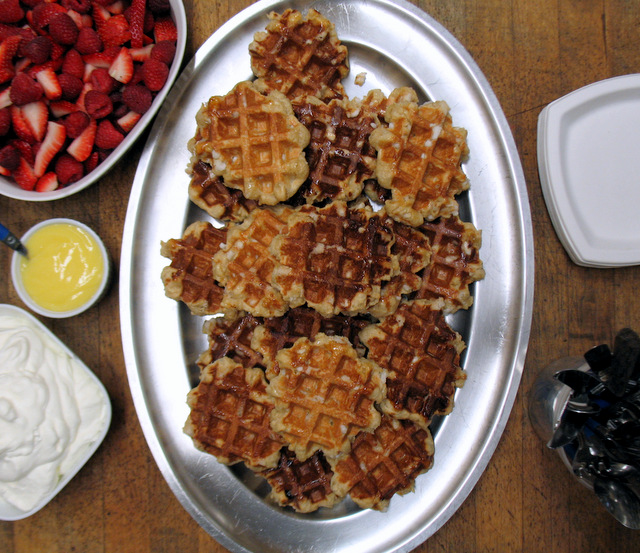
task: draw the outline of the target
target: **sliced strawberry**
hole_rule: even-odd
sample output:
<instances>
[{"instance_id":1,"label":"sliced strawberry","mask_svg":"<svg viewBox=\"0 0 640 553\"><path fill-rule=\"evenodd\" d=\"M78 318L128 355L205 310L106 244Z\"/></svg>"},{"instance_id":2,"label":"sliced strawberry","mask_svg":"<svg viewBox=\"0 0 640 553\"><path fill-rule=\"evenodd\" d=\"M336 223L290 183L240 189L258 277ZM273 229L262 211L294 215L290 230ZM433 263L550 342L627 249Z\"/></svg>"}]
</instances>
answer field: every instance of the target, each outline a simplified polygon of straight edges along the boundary
<instances>
[{"instance_id":1,"label":"sliced strawberry","mask_svg":"<svg viewBox=\"0 0 640 553\"><path fill-rule=\"evenodd\" d=\"M33 165L35 158L33 150L31 144L23 140L19 139L14 139L10 141L10 144L19 150L20 156L26 160L30 165Z\"/></svg>"},{"instance_id":2,"label":"sliced strawberry","mask_svg":"<svg viewBox=\"0 0 640 553\"><path fill-rule=\"evenodd\" d=\"M24 190L33 190L37 182L37 178L30 164L21 156L19 165L13 172L13 176L17 184Z\"/></svg>"},{"instance_id":3,"label":"sliced strawberry","mask_svg":"<svg viewBox=\"0 0 640 553\"><path fill-rule=\"evenodd\" d=\"M15 56L21 43L22 39L19 35L14 35L6 38L0 45L0 84L10 80L15 76L15 71L13 63L13 59Z\"/></svg>"},{"instance_id":4,"label":"sliced strawberry","mask_svg":"<svg viewBox=\"0 0 640 553\"><path fill-rule=\"evenodd\" d=\"M89 158L92 153L97 129L97 122L95 119L91 119L88 125L79 136L74 139L67 149L68 154L78 161L82 162Z\"/></svg>"},{"instance_id":5,"label":"sliced strawberry","mask_svg":"<svg viewBox=\"0 0 640 553\"><path fill-rule=\"evenodd\" d=\"M131 34L128 21L124 15L120 14L111 17L98 29L98 33L105 47L112 46L121 46L130 41L131 39Z\"/></svg>"},{"instance_id":6,"label":"sliced strawberry","mask_svg":"<svg viewBox=\"0 0 640 553\"><path fill-rule=\"evenodd\" d=\"M8 169L7 169L1 165L0 166L0 175L6 176L8 177L12 176L12 171Z\"/></svg>"},{"instance_id":7,"label":"sliced strawberry","mask_svg":"<svg viewBox=\"0 0 640 553\"><path fill-rule=\"evenodd\" d=\"M3 109L12 105L12 102L10 98L10 88L7 88L1 92L0 93L0 109Z\"/></svg>"},{"instance_id":8,"label":"sliced strawberry","mask_svg":"<svg viewBox=\"0 0 640 553\"><path fill-rule=\"evenodd\" d=\"M20 140L30 144L35 144L36 139L30 127L24 118L21 107L13 105L11 107L12 124L14 132Z\"/></svg>"},{"instance_id":9,"label":"sliced strawberry","mask_svg":"<svg viewBox=\"0 0 640 553\"><path fill-rule=\"evenodd\" d=\"M130 51L133 60L137 62L143 62L150 58L152 54L152 50L154 47L153 43L149 45L137 48L131 48Z\"/></svg>"},{"instance_id":10,"label":"sliced strawberry","mask_svg":"<svg viewBox=\"0 0 640 553\"><path fill-rule=\"evenodd\" d=\"M82 90L76 102L76 105L82 110L86 110L85 103L85 98L88 91L92 90L92 84L90 83L84 83L83 89Z\"/></svg>"},{"instance_id":11,"label":"sliced strawberry","mask_svg":"<svg viewBox=\"0 0 640 553\"><path fill-rule=\"evenodd\" d=\"M118 55L109 68L109 74L119 82L125 84L129 82L133 75L134 67L133 60L127 47L122 47Z\"/></svg>"},{"instance_id":12,"label":"sliced strawberry","mask_svg":"<svg viewBox=\"0 0 640 553\"><path fill-rule=\"evenodd\" d=\"M87 174L94 170L100 162L99 154L97 151L93 151L84 163L85 174Z\"/></svg>"},{"instance_id":13,"label":"sliced strawberry","mask_svg":"<svg viewBox=\"0 0 640 553\"><path fill-rule=\"evenodd\" d=\"M36 73L36 79L41 85L43 87L46 98L50 100L57 100L61 98L62 94L62 89L57 76L54 70L50 68L46 68Z\"/></svg>"},{"instance_id":14,"label":"sliced strawberry","mask_svg":"<svg viewBox=\"0 0 640 553\"><path fill-rule=\"evenodd\" d=\"M170 16L163 16L157 18L155 21L154 34L155 42L157 43L166 40L177 41L177 28Z\"/></svg>"},{"instance_id":15,"label":"sliced strawberry","mask_svg":"<svg viewBox=\"0 0 640 553\"><path fill-rule=\"evenodd\" d=\"M100 67L109 68L119 53L121 48L108 48L99 53L86 55L82 57L84 64L90 64L96 67Z\"/></svg>"},{"instance_id":16,"label":"sliced strawberry","mask_svg":"<svg viewBox=\"0 0 640 553\"><path fill-rule=\"evenodd\" d=\"M122 0L118 0L111 3L110 3L105 6L108 12L114 15L122 14L125 10L124 2Z\"/></svg>"},{"instance_id":17,"label":"sliced strawberry","mask_svg":"<svg viewBox=\"0 0 640 553\"><path fill-rule=\"evenodd\" d=\"M50 121L48 121L46 136L35 157L34 172L37 177L44 175L49 164L53 158L61 149L64 144L66 137L66 130L64 125Z\"/></svg>"},{"instance_id":18,"label":"sliced strawberry","mask_svg":"<svg viewBox=\"0 0 640 553\"><path fill-rule=\"evenodd\" d=\"M31 130L37 142L41 142L44 138L47 127L49 111L44 101L37 101L25 105L20 108L25 121Z\"/></svg>"},{"instance_id":19,"label":"sliced strawberry","mask_svg":"<svg viewBox=\"0 0 640 553\"><path fill-rule=\"evenodd\" d=\"M131 48L141 48L143 45L144 25L146 5L146 0L132 0L130 9L127 14L130 25L131 41Z\"/></svg>"},{"instance_id":20,"label":"sliced strawberry","mask_svg":"<svg viewBox=\"0 0 640 553\"><path fill-rule=\"evenodd\" d=\"M45 174L38 179L35 185L35 190L38 192L48 192L56 190L59 186L59 182L57 176L55 172L52 171Z\"/></svg>"},{"instance_id":21,"label":"sliced strawberry","mask_svg":"<svg viewBox=\"0 0 640 553\"><path fill-rule=\"evenodd\" d=\"M93 3L92 1L93 9L92 15L96 29L100 34L101 29L105 26L111 15L105 7L94 1Z\"/></svg>"},{"instance_id":22,"label":"sliced strawberry","mask_svg":"<svg viewBox=\"0 0 640 553\"><path fill-rule=\"evenodd\" d=\"M79 111L80 108L74 103L64 100L60 100L58 101L52 102L48 105L52 114L55 118L60 118L75 112Z\"/></svg>"},{"instance_id":23,"label":"sliced strawberry","mask_svg":"<svg viewBox=\"0 0 640 553\"><path fill-rule=\"evenodd\" d=\"M129 133L140 119L142 115L134 111L130 111L123 116L117 119L117 122L119 126L125 133Z\"/></svg>"},{"instance_id":24,"label":"sliced strawberry","mask_svg":"<svg viewBox=\"0 0 640 553\"><path fill-rule=\"evenodd\" d=\"M58 72L61 68L64 61L60 58L56 60L49 60L42 64L34 65L29 66L28 69L25 70L28 75L34 79L36 79L37 73L45 69L51 69L55 72Z\"/></svg>"},{"instance_id":25,"label":"sliced strawberry","mask_svg":"<svg viewBox=\"0 0 640 553\"><path fill-rule=\"evenodd\" d=\"M11 128L11 112L8 106L0 109L0 136L4 136L8 133Z\"/></svg>"},{"instance_id":26,"label":"sliced strawberry","mask_svg":"<svg viewBox=\"0 0 640 553\"><path fill-rule=\"evenodd\" d=\"M81 14L87 14L91 9L91 4L90 0L61 0L61 4L66 8L77 12Z\"/></svg>"}]
</instances>

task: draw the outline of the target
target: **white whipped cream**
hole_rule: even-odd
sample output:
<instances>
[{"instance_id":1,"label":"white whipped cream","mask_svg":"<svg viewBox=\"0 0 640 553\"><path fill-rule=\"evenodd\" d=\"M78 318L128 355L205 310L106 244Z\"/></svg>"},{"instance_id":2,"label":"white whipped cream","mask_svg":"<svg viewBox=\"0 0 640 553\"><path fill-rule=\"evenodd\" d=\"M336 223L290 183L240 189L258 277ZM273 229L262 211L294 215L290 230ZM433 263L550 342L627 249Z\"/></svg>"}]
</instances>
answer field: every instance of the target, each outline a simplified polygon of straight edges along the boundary
<instances>
[{"instance_id":1,"label":"white whipped cream","mask_svg":"<svg viewBox=\"0 0 640 553\"><path fill-rule=\"evenodd\" d=\"M0 312L0 498L21 511L28 512L50 495L65 476L78 468L78 463L83 462L92 444L101 436L110 415L103 390L84 366L68 354L64 348L30 319L17 312Z\"/></svg>"}]
</instances>

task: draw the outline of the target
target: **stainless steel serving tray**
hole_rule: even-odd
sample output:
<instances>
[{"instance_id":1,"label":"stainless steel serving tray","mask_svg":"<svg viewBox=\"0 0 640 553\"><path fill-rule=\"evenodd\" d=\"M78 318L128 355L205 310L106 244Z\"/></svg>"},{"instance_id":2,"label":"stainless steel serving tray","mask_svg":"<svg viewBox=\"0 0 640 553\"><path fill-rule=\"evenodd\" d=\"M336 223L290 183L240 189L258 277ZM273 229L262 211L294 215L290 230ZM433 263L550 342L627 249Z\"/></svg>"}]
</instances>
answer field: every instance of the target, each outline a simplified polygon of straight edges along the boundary
<instances>
[{"instance_id":1,"label":"stainless steel serving tray","mask_svg":"<svg viewBox=\"0 0 640 553\"><path fill-rule=\"evenodd\" d=\"M226 23L203 45L174 86L149 136L134 182L125 225L121 261L121 326L128 376L137 412L151 451L175 495L202 527L231 551L288 552L371 552L410 551L440 528L467 497L490 459L507 421L520 380L530 328L533 296L533 239L526 188L518 155L506 120L489 85L467 52L445 29L417 8L403 1L357 0L348 1L258 1ZM475 302L471 310L452 317L451 324L462 334L468 346L463 359L469 379L457 394L454 412L435 426L435 468L417 479L415 493L393 498L387 513L360 510L347 500L335 508L304 516L275 506L265 499L268 487L245 470L221 465L212 457L196 450L181 429L188 414L185 394L198 381L194 361L206 345L201 319L164 295L160 274L167 261L159 255L160 241L181 236L186 224L209 217L188 201L186 167L189 157L186 144L194 133L196 109L212 95L226 94L238 81L251 78L248 46L255 32L265 29L267 13L294 7L304 12L312 5L336 24L337 33L350 52L351 73L346 82L349 96L362 96L373 87L387 92L400 85L413 86L423 98L447 100L456 126L466 127L471 155L464 165L472 189L460 197L461 216L483 230L482 256L488 276L474 286ZM364 87L355 86L354 77L365 70L367 77Z\"/></svg>"}]
</instances>

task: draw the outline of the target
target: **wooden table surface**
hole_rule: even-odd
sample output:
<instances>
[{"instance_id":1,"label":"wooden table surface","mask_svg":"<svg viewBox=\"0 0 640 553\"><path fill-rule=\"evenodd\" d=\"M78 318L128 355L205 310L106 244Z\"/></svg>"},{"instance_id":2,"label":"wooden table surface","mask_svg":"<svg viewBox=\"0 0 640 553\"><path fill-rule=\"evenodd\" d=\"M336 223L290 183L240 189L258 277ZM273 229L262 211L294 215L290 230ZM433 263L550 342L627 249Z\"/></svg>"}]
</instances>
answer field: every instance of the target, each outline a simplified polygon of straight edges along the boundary
<instances>
[{"instance_id":1,"label":"wooden table surface","mask_svg":"<svg viewBox=\"0 0 640 553\"><path fill-rule=\"evenodd\" d=\"M495 453L475 489L448 522L415 552L608 552L639 552L640 533L625 529L603 510L594 495L574 481L555 453L546 448L532 430L527 411L528 392L538 372L552 360L567 355L580 355L593 345L612 342L615 333L625 325L640 330L640 267L613 269L580 268L569 260L553 229L540 189L536 157L536 126L539 113L549 102L579 87L608 77L640 72L640 0L537 0L460 0L450 3L433 0L414 2L453 33L478 63L499 99L515 137L526 176L535 238L535 298L531 336L523 378L508 424ZM15 522L0 522L0 551L7 553L64 552L147 553L176 552L184 553L225 552L181 507L158 470L142 434L129 390L120 338L117 275L125 214L133 177L146 134L127 157L96 185L68 198L52 202L26 202L0 197L0 220L19 235L38 222L56 216L72 217L91 226L103 237L116 267L116 280L99 306L69 320L40 319L90 366L108 389L113 405L113 424L102 446L83 469L47 507L30 518ZM248 0L186 1L189 36L185 61L225 20L252 3ZM22 306L11 284L9 274L10 251L0 248L0 302Z\"/></svg>"}]
</instances>

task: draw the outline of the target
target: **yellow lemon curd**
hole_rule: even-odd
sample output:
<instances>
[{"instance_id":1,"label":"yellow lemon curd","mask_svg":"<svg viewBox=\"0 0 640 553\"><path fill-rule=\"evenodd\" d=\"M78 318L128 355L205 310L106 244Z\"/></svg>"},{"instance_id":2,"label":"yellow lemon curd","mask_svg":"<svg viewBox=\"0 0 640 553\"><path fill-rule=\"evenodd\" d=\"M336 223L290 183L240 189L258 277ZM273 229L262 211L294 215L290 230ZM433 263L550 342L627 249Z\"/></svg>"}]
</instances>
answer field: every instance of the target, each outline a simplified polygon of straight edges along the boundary
<instances>
[{"instance_id":1,"label":"yellow lemon curd","mask_svg":"<svg viewBox=\"0 0 640 553\"><path fill-rule=\"evenodd\" d=\"M35 303L48 310L56 312L66 312L79 308L91 300L99 288L106 270L101 250L94 238L83 229L70 223L56 223L39 228L29 237L25 245L29 256L21 260L20 272L25 290Z\"/></svg>"}]
</instances>

